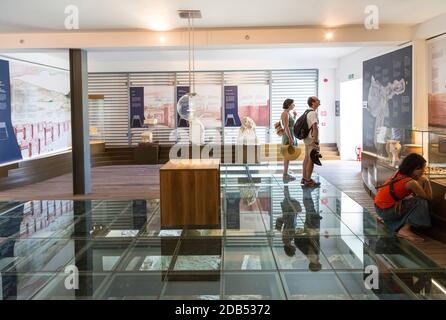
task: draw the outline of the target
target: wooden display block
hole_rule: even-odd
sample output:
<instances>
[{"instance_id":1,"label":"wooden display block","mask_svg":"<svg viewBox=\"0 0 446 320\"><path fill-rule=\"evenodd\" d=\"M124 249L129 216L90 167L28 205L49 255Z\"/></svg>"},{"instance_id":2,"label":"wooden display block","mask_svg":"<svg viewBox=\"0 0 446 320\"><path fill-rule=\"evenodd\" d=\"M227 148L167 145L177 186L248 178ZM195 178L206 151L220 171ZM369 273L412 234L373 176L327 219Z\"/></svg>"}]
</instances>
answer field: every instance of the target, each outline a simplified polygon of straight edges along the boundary
<instances>
[{"instance_id":1,"label":"wooden display block","mask_svg":"<svg viewBox=\"0 0 446 320\"><path fill-rule=\"evenodd\" d=\"M169 228L187 226L215 226L220 225L220 181L219 160L171 160L160 169L161 225L162 228Z\"/></svg>"},{"instance_id":2,"label":"wooden display block","mask_svg":"<svg viewBox=\"0 0 446 320\"><path fill-rule=\"evenodd\" d=\"M136 147L135 147L133 151L134 153L134 159L136 164L158 164L159 156L159 145L154 143L141 143Z\"/></svg>"}]
</instances>

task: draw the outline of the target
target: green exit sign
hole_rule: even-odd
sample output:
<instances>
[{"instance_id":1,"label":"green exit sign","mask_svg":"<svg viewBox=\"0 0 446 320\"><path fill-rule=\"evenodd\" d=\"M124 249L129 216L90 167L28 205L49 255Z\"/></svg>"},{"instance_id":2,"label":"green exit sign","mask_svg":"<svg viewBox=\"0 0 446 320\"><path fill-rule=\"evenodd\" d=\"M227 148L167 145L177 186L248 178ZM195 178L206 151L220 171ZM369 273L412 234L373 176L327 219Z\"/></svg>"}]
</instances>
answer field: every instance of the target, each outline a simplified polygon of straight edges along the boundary
<instances>
[{"instance_id":1,"label":"green exit sign","mask_svg":"<svg viewBox=\"0 0 446 320\"><path fill-rule=\"evenodd\" d=\"M355 78L354 75L355 74L349 74L348 77L349 80L351 80Z\"/></svg>"}]
</instances>

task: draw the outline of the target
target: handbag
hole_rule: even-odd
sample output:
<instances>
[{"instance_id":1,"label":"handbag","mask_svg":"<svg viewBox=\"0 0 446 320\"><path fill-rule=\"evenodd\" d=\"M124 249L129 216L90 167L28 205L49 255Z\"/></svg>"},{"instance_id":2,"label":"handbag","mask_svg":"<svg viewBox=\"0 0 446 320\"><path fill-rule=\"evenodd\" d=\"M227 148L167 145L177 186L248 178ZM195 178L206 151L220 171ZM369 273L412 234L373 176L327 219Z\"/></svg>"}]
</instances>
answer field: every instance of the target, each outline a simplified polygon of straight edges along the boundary
<instances>
[{"instance_id":1,"label":"handbag","mask_svg":"<svg viewBox=\"0 0 446 320\"><path fill-rule=\"evenodd\" d=\"M285 131L282 125L281 121L279 121L275 123L274 126L276 134L276 135L280 136L284 136L283 135Z\"/></svg>"}]
</instances>

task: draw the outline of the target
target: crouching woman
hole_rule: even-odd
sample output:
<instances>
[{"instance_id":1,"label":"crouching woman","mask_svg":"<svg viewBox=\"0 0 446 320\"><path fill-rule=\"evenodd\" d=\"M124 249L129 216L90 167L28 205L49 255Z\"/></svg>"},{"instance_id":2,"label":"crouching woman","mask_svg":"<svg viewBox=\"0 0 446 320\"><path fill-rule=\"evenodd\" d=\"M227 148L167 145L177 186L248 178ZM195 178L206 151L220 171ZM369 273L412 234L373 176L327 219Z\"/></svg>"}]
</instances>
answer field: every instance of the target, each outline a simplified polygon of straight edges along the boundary
<instances>
[{"instance_id":1,"label":"crouching woman","mask_svg":"<svg viewBox=\"0 0 446 320\"><path fill-rule=\"evenodd\" d=\"M426 161L420 154L411 153L404 159L395 175L386 181L383 185L378 187L378 191L375 198L375 204L376 212L387 226L395 232L400 237L405 238L413 242L421 242L425 240L413 232L411 227L422 228L430 227L431 223L428 203L432 198L432 190L430 182L425 175Z\"/></svg>"}]
</instances>

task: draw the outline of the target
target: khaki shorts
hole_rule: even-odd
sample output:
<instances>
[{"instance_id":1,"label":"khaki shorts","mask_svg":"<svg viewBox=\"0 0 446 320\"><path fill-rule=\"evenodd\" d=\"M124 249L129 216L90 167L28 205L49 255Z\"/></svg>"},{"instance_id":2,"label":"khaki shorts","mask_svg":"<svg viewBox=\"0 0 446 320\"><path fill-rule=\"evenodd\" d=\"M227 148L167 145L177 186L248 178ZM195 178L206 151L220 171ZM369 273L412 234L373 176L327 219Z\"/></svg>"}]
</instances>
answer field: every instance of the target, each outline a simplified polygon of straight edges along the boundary
<instances>
[{"instance_id":1,"label":"khaki shorts","mask_svg":"<svg viewBox=\"0 0 446 320\"><path fill-rule=\"evenodd\" d=\"M311 139L307 139L304 141L305 147L305 156L310 156L311 151L316 147L315 140L310 138Z\"/></svg>"}]
</instances>

